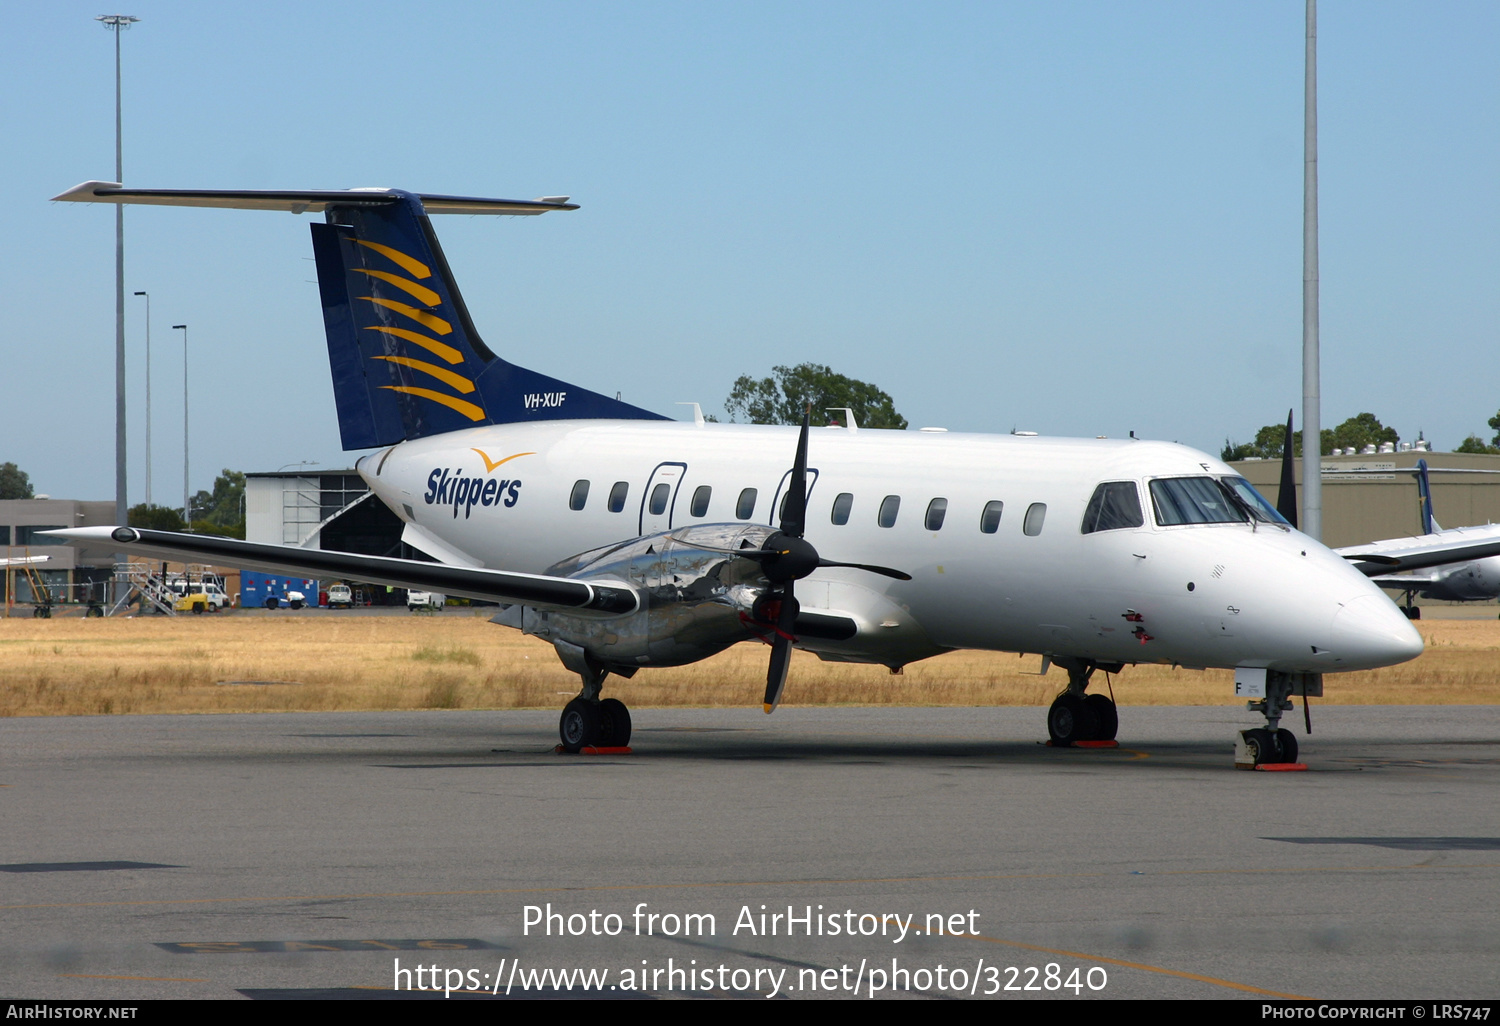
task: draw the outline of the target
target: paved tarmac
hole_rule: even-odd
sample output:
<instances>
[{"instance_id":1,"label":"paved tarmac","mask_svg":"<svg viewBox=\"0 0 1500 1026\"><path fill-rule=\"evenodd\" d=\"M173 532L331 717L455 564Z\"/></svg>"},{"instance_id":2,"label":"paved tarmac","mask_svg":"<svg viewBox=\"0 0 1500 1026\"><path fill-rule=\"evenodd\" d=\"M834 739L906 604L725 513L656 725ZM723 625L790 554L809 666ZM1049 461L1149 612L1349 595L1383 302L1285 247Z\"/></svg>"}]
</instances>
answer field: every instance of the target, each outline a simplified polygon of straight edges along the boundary
<instances>
[{"instance_id":1,"label":"paved tarmac","mask_svg":"<svg viewBox=\"0 0 1500 1026\"><path fill-rule=\"evenodd\" d=\"M839 996L895 985L919 996L1073 1000L1106 997L1496 998L1500 987L1500 708L1493 707L1314 707L1313 736L1301 739L1308 773L1248 773L1231 768L1231 738L1254 718L1233 708L1122 708L1121 748L1112 752L1044 748L1043 709L914 709L637 710L633 755L554 755L556 713L484 712L33 718L0 720L0 995L25 998L390 997L392 986L472 985L520 994L536 970L600 970L611 997ZM554 975L526 996L567 994Z\"/></svg>"}]
</instances>

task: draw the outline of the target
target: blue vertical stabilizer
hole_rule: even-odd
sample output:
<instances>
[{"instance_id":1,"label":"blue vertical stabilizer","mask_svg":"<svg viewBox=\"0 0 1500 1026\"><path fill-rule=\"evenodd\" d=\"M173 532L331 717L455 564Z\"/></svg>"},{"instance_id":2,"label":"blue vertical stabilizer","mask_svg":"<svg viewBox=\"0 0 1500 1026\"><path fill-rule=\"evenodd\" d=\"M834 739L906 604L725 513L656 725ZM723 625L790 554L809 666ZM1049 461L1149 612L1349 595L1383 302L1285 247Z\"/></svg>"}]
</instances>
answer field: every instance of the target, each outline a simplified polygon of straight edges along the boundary
<instances>
[{"instance_id":1,"label":"blue vertical stabilizer","mask_svg":"<svg viewBox=\"0 0 1500 1026\"><path fill-rule=\"evenodd\" d=\"M530 215L577 208L563 196L524 201L411 193L392 189L314 190L181 190L127 189L116 183L90 181L53 198L60 201L140 204L324 213L327 223L311 227L343 448L368 448L485 424L574 419L669 419L504 361L487 348L474 329L430 223L429 213Z\"/></svg>"},{"instance_id":2,"label":"blue vertical stabilizer","mask_svg":"<svg viewBox=\"0 0 1500 1026\"><path fill-rule=\"evenodd\" d=\"M488 349L476 333L419 197L401 193L397 202L372 206L328 206L328 223L311 227L344 449L366 448L481 425L557 419L663 419L659 415L506 362Z\"/></svg>"}]
</instances>

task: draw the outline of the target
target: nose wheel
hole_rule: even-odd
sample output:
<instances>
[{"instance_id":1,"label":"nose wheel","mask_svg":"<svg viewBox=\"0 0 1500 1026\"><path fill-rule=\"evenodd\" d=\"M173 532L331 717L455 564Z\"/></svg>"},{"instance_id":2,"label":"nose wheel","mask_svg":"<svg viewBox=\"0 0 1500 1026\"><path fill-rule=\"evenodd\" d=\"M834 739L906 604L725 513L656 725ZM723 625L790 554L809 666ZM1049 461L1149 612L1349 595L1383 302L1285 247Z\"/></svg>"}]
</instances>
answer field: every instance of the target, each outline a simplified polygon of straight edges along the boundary
<instances>
[{"instance_id":1,"label":"nose wheel","mask_svg":"<svg viewBox=\"0 0 1500 1026\"><path fill-rule=\"evenodd\" d=\"M1269 670L1266 676L1265 698L1247 703L1247 711L1263 713L1267 726L1241 731L1237 736L1235 746L1235 766L1240 769L1291 770L1306 770L1306 766L1298 762L1299 748L1296 738L1289 729L1279 727L1281 715L1292 708L1291 696L1294 692L1301 695L1303 702L1307 702L1309 694L1321 695L1321 676L1317 674L1295 674Z\"/></svg>"}]
</instances>

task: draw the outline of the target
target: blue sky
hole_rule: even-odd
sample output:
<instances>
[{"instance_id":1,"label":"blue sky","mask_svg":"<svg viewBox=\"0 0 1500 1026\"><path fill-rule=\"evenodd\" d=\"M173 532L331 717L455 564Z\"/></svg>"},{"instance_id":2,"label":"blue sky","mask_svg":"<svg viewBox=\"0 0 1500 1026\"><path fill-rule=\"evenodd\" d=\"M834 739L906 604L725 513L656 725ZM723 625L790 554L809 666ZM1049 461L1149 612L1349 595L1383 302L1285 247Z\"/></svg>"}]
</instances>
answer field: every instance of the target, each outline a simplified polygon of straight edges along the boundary
<instances>
[{"instance_id":1,"label":"blue sky","mask_svg":"<svg viewBox=\"0 0 1500 1026\"><path fill-rule=\"evenodd\" d=\"M1170 438L1213 451L1300 406L1303 3L1295 0L1238 3L728 4L261 3L250 7L146 0L117 9L144 19L125 35L125 182L142 187L391 187L518 198L569 193L583 209L535 218L441 218L436 225L480 331L494 350L524 365L677 417L684 399L718 411L736 376L811 360L883 386L915 427ZM1500 176L1500 4L1326 0L1320 6L1321 249L1324 426L1365 410L1449 449L1500 409ZM0 210L0 270L11 284L3 348L0 453L56 497L113 497L113 219L108 207L47 202L76 182L113 177L113 43L92 6L60 2L10 7L1 63L6 203ZM342 467L306 221L288 214L135 208L127 211L127 290L152 292L154 499L181 501L181 323L190 324L194 491L223 467L263 471L304 460ZM131 503L144 497L144 302L129 297Z\"/></svg>"}]
</instances>

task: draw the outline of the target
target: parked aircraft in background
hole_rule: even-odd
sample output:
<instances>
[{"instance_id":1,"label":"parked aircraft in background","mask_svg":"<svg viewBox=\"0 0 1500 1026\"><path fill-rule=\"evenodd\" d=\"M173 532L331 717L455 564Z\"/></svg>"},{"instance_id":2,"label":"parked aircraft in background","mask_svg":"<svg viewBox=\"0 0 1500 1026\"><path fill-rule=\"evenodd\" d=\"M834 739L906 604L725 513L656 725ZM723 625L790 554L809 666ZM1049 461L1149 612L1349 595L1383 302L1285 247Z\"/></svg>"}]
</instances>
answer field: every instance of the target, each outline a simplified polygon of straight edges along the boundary
<instances>
[{"instance_id":1,"label":"parked aircraft in background","mask_svg":"<svg viewBox=\"0 0 1500 1026\"><path fill-rule=\"evenodd\" d=\"M37 564L51 560L51 555L40 555L38 556L12 557L0 557L0 568Z\"/></svg>"},{"instance_id":2,"label":"parked aircraft in background","mask_svg":"<svg viewBox=\"0 0 1500 1026\"><path fill-rule=\"evenodd\" d=\"M583 686L562 712L559 731L565 748L624 745L631 735L629 710L600 694L607 675L696 662L743 640L770 646L764 709L771 713L782 697L794 646L828 660L902 666L949 650L972 648L1036 654L1068 671L1068 685L1048 711L1048 733L1057 745L1114 738L1118 714L1107 695L1086 693L1093 674L1139 663L1232 668L1266 725L1241 732L1240 750L1253 763L1295 762L1296 738L1278 723L1292 693L1320 694L1321 674L1391 665L1419 655L1423 641L1405 617L1351 562L1294 530L1250 485L1216 457L1169 443L918 431L797 428L679 422L509 363L484 346L470 320L429 221L431 213L535 214L576 208L561 197L522 201L420 195L398 190L240 192L140 190L87 182L58 199L322 212L326 223L311 225L343 445L373 451L357 460L358 473L405 524L403 539L441 562L427 563L123 527L56 531L71 540L105 540L143 554L359 580L506 603L495 621L546 639Z\"/></svg>"},{"instance_id":3,"label":"parked aircraft in background","mask_svg":"<svg viewBox=\"0 0 1500 1026\"><path fill-rule=\"evenodd\" d=\"M1375 573L1370 578L1381 587L1405 592L1405 604L1402 608L1409 619L1420 619L1420 607L1413 604L1415 596L1441 601L1461 602L1490 600L1500 597L1500 554L1450 562L1428 568L1425 572ZM1500 524L1442 529L1434 517L1428 466L1425 460L1418 460L1416 471L1423 528L1423 536L1383 540L1336 550L1347 558L1358 560L1367 554L1399 559L1412 555L1426 556L1445 547L1463 550L1500 543ZM1453 472L1486 473L1490 472L1458 470Z\"/></svg>"}]
</instances>

